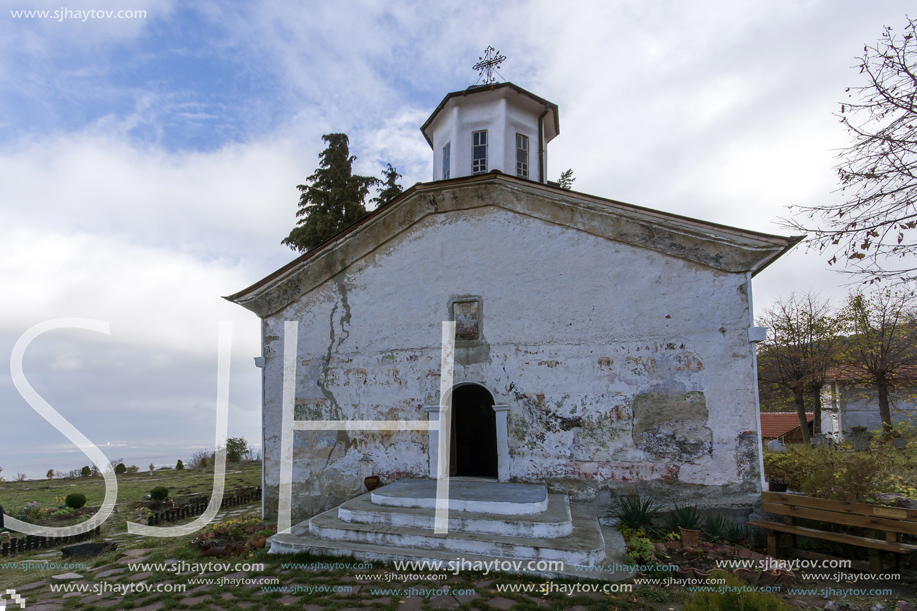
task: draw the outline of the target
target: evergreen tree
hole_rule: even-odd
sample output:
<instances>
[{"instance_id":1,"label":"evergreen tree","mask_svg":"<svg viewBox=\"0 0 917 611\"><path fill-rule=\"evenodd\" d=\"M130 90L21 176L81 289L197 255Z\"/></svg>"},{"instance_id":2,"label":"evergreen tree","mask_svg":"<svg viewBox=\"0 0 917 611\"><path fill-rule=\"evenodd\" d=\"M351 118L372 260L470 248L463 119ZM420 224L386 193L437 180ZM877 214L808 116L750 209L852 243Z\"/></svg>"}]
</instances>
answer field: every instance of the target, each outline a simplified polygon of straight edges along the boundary
<instances>
[{"instance_id":1,"label":"evergreen tree","mask_svg":"<svg viewBox=\"0 0 917 611\"><path fill-rule=\"evenodd\" d=\"M248 442L242 437L235 438L228 438L226 442L226 458L229 463L239 463L248 453Z\"/></svg>"},{"instance_id":2,"label":"evergreen tree","mask_svg":"<svg viewBox=\"0 0 917 611\"><path fill-rule=\"evenodd\" d=\"M563 189L570 190L572 189L572 183L576 180L573 174L572 168L562 172L562 173L558 181L558 186Z\"/></svg>"},{"instance_id":3,"label":"evergreen tree","mask_svg":"<svg viewBox=\"0 0 917 611\"><path fill-rule=\"evenodd\" d=\"M403 192L403 188L397 181L402 177L392 165L388 162L387 169L383 171L384 180L382 180L377 197L371 199L376 208L380 207L388 203Z\"/></svg>"},{"instance_id":4,"label":"evergreen tree","mask_svg":"<svg viewBox=\"0 0 917 611\"><path fill-rule=\"evenodd\" d=\"M364 202L370 189L379 182L376 178L352 174L352 164L357 157L350 155L347 134L326 134L322 138L328 146L320 155L320 167L307 179L308 184L296 186L302 192L296 217L301 217L296 226L282 242L301 253L315 247L357 221L367 213Z\"/></svg>"}]
</instances>

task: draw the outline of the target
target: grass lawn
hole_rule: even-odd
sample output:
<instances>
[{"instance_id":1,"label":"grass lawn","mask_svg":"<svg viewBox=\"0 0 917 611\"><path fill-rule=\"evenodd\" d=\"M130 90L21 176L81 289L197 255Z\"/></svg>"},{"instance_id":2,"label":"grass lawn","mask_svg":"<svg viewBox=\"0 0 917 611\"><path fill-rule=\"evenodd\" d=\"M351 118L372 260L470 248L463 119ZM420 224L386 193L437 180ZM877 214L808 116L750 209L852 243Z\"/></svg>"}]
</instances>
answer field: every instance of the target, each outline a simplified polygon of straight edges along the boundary
<instances>
[{"instance_id":1,"label":"grass lawn","mask_svg":"<svg viewBox=\"0 0 917 611\"><path fill-rule=\"evenodd\" d=\"M213 468L199 470L160 470L151 475L147 472L118 476L117 502L114 513L102 526L102 535L109 536L126 532L126 521L146 523L145 519L135 513L135 506L155 487L162 486L168 488L170 496L179 500L195 495L203 495L209 498L213 487ZM64 498L70 493L83 493L87 499L87 504L78 514L64 518L45 517L39 524L49 526L61 526L83 522L102 504L105 494L105 480L101 477L75 479L33 480L18 482L0 482L0 503L5 513L15 517L27 503L38 501L42 508L55 509L63 505ZM227 466L225 479L224 498L232 495L232 491L238 488L251 488L261 484L261 465L252 463Z\"/></svg>"},{"instance_id":2,"label":"grass lawn","mask_svg":"<svg viewBox=\"0 0 917 611\"><path fill-rule=\"evenodd\" d=\"M29 502L38 501L42 507L58 507L67 495L76 492L84 494L87 499L87 506L100 506L105 497L105 480L101 477L74 479L30 480L19 482L0 482L0 503L7 514L14 514ZM154 487L163 486L167 488L171 496L197 494L209 494L213 486L213 468L200 470L160 470L151 475L147 472L118 476L118 503L131 503L142 500ZM228 465L224 483L227 491L236 488L258 486L261 482L261 464Z\"/></svg>"}]
</instances>

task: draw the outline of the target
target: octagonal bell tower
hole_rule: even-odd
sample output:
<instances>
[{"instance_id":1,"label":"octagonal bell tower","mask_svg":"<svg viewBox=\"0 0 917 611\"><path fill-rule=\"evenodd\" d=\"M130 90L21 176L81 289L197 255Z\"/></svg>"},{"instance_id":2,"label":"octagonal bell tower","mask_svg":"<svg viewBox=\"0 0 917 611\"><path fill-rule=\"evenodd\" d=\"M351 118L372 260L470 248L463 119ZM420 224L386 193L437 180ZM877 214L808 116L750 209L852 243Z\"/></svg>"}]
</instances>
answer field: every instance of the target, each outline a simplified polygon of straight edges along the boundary
<instances>
[{"instance_id":1,"label":"octagonal bell tower","mask_svg":"<svg viewBox=\"0 0 917 611\"><path fill-rule=\"evenodd\" d=\"M533 94L509 82L471 87L463 91L449 93L422 126L421 131L433 150L433 181L486 173L494 170L545 184L547 173L547 144L559 134L559 115L557 105Z\"/></svg>"}]
</instances>

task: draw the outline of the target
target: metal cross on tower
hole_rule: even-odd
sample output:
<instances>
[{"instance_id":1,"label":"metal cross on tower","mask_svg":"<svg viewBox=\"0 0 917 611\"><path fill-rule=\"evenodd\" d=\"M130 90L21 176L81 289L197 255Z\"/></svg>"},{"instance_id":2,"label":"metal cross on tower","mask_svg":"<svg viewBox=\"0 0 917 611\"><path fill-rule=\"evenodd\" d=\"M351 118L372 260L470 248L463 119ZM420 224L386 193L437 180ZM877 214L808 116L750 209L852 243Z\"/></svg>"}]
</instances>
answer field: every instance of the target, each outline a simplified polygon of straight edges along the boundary
<instances>
[{"instance_id":1,"label":"metal cross on tower","mask_svg":"<svg viewBox=\"0 0 917 611\"><path fill-rule=\"evenodd\" d=\"M486 75L482 84L490 84L496 81L493 75L497 68L499 68L501 63L506 60L505 56L499 54L499 51L495 50L492 46L488 46L483 57L479 57L479 62L472 67L479 72L479 80Z\"/></svg>"}]
</instances>

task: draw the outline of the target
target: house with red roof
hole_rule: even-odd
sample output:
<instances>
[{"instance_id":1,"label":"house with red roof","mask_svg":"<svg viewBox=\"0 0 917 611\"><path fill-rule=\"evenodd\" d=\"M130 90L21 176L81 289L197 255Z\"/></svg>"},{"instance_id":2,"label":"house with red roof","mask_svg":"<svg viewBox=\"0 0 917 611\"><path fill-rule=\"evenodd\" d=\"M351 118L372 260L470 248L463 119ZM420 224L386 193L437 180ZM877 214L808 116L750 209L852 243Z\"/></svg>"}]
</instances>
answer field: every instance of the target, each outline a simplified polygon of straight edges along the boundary
<instances>
[{"instance_id":1,"label":"house with red roof","mask_svg":"<svg viewBox=\"0 0 917 611\"><path fill-rule=\"evenodd\" d=\"M803 442L804 438L798 414L794 412L764 412L760 413L762 442L766 443L772 440L779 440L785 444ZM808 412L806 417L810 436L813 431L814 413Z\"/></svg>"}]
</instances>

